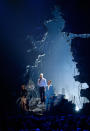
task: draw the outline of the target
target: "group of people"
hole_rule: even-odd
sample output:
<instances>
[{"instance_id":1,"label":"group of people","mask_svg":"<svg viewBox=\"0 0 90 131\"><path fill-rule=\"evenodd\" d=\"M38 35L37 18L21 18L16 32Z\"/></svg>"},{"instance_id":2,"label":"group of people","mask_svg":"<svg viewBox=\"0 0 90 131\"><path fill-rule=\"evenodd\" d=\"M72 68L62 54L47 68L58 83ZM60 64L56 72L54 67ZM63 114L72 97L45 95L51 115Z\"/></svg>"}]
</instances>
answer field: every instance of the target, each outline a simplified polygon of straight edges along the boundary
<instances>
[{"instance_id":1,"label":"group of people","mask_svg":"<svg viewBox=\"0 0 90 131\"><path fill-rule=\"evenodd\" d=\"M51 106L52 108L54 95L54 90L52 85L52 81L50 79L47 83L47 80L43 77L43 73L41 73L39 78L38 81L37 85L38 85L40 97L41 104L44 104L46 108L46 111L48 111L52 109ZM22 84L21 89L21 108L26 111L27 111L29 107L27 101L26 97L27 95L27 91L24 84L23 86Z\"/></svg>"},{"instance_id":2,"label":"group of people","mask_svg":"<svg viewBox=\"0 0 90 131\"><path fill-rule=\"evenodd\" d=\"M52 105L53 105L54 91L52 84L52 81L50 80L47 82L45 78L43 76L43 72L42 74L41 72L40 77L38 80L39 91L40 95L41 103L44 103L46 106L46 110L50 110Z\"/></svg>"}]
</instances>

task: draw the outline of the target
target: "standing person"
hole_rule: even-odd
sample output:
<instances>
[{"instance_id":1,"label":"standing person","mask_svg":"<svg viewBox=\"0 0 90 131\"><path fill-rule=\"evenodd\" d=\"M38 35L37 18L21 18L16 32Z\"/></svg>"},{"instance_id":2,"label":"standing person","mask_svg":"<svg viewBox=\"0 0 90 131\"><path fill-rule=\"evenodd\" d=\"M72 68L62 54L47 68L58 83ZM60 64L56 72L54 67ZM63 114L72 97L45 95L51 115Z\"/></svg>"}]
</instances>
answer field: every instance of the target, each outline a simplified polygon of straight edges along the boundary
<instances>
[{"instance_id":1,"label":"standing person","mask_svg":"<svg viewBox=\"0 0 90 131\"><path fill-rule=\"evenodd\" d=\"M54 94L54 90L52 84L51 85L52 81L50 80L49 79L48 84L46 87L45 94L46 101L45 99L46 107L46 111L48 111L52 109L53 107L53 102Z\"/></svg>"},{"instance_id":2,"label":"standing person","mask_svg":"<svg viewBox=\"0 0 90 131\"><path fill-rule=\"evenodd\" d=\"M45 78L43 77L43 73L41 73L40 76L39 80L38 78L38 83L40 95L41 103L45 103L45 87L47 86L47 82Z\"/></svg>"},{"instance_id":3,"label":"standing person","mask_svg":"<svg viewBox=\"0 0 90 131\"><path fill-rule=\"evenodd\" d=\"M21 86L21 95L20 93L21 97L21 101L20 104L22 111L28 111L28 107L29 109L27 102L27 97L26 99L27 95L27 91L24 84L22 85Z\"/></svg>"},{"instance_id":4,"label":"standing person","mask_svg":"<svg viewBox=\"0 0 90 131\"><path fill-rule=\"evenodd\" d=\"M27 95L27 91L24 84L22 85L21 86L21 92L20 93L21 97L24 96L26 97Z\"/></svg>"}]
</instances>

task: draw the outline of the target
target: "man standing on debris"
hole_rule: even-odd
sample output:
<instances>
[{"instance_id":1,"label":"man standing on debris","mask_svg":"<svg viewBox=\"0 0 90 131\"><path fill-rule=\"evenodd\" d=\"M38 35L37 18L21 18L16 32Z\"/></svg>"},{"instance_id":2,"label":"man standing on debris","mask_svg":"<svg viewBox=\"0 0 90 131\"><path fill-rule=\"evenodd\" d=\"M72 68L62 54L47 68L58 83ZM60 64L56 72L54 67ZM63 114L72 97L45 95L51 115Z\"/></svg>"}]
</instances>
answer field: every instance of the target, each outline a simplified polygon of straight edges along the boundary
<instances>
[{"instance_id":1,"label":"man standing on debris","mask_svg":"<svg viewBox=\"0 0 90 131\"><path fill-rule=\"evenodd\" d=\"M45 99L46 107L46 111L51 111L53 107L54 94L54 90L52 84L51 85L52 81L50 80L49 79L48 84L46 87L45 91L45 95L46 101Z\"/></svg>"},{"instance_id":2,"label":"man standing on debris","mask_svg":"<svg viewBox=\"0 0 90 131\"><path fill-rule=\"evenodd\" d=\"M45 87L47 86L47 82L45 78L43 76L43 72L42 74L41 72L40 77L38 80L39 91L40 95L41 103L45 103Z\"/></svg>"}]
</instances>

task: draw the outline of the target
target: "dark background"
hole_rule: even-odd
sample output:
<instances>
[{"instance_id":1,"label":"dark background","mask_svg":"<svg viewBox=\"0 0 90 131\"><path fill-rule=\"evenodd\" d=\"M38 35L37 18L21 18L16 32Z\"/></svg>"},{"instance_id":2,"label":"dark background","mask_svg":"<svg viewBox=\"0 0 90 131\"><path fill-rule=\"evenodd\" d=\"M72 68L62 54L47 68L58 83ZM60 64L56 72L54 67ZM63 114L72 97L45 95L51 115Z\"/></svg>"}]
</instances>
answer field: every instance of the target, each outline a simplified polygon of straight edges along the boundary
<instances>
[{"instance_id":1,"label":"dark background","mask_svg":"<svg viewBox=\"0 0 90 131\"><path fill-rule=\"evenodd\" d=\"M18 94L20 87L21 84L30 77L32 78L32 71L31 69L30 76L24 77L23 74L25 73L27 64L28 65L34 65L34 63L38 55L43 53L41 51L37 50L36 49L34 53L30 53L29 57L27 57L26 50L28 49L32 49L34 45L33 46L32 40L25 41L27 35L29 34L33 36L34 40L41 40L44 34L46 33L47 29L44 25L44 21L53 19L52 12L55 6L56 6L60 7L62 14L63 18L65 21L65 27L63 31L65 32L79 34L89 34L90 32L90 21L89 14L90 10L89 1L87 0L83 1L79 0L52 0L42 0L37 0L39 1L31 0L12 0L14 1L8 0L1 0L0 3L0 81L1 79L0 86L0 109L1 115L5 115L6 116L8 112L15 112L15 102L19 94ZM74 38L72 42L71 50L73 54L74 58L74 59L77 63L77 67L81 75L77 76L76 75L76 80L81 82L82 83L86 82L89 86L90 84L90 51L89 53L90 47L90 38ZM82 93L83 96L83 94L88 97L89 101L90 99L90 88L88 88L86 92ZM36 79L38 75L38 73L37 72L36 75Z\"/></svg>"}]
</instances>

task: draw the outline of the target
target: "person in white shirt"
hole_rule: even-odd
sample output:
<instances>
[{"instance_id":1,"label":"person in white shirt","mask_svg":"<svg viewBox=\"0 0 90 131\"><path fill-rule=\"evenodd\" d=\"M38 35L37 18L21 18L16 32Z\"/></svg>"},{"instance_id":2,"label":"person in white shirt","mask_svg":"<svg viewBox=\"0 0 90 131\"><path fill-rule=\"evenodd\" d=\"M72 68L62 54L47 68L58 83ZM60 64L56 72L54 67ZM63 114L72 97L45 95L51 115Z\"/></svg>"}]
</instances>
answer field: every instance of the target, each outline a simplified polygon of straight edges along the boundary
<instances>
[{"instance_id":1,"label":"person in white shirt","mask_svg":"<svg viewBox=\"0 0 90 131\"><path fill-rule=\"evenodd\" d=\"M45 78L43 77L43 73L41 73L40 76L39 80L38 78L38 83L40 95L41 103L45 103L45 87L47 86L47 82Z\"/></svg>"}]
</instances>

